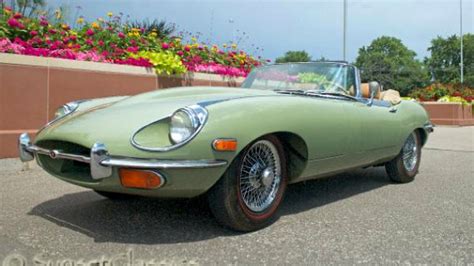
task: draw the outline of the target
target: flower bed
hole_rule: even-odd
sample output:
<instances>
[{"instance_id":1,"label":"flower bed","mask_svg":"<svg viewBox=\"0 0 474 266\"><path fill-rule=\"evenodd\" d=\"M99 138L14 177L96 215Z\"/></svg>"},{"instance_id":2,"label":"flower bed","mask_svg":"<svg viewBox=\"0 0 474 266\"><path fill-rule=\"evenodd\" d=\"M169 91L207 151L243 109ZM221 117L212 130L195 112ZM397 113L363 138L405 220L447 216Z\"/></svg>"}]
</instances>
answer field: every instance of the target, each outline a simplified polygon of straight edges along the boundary
<instances>
[{"instance_id":1,"label":"flower bed","mask_svg":"<svg viewBox=\"0 0 474 266\"><path fill-rule=\"evenodd\" d=\"M216 45L210 46L200 43L194 37L186 44L181 37L159 37L156 32L138 28L132 28L123 23L121 16L115 16L111 13L107 13L107 19L100 19L90 23L81 18L77 20L78 27L73 28L65 23L48 21L46 17L28 18L14 12L9 8L4 8L0 17L0 52L87 61L101 62L149 67L153 67L158 74L181 74L188 71L212 73L236 77L245 76L256 66L262 65L263 61L237 49L235 44L225 45L221 48Z\"/></svg>"},{"instance_id":2,"label":"flower bed","mask_svg":"<svg viewBox=\"0 0 474 266\"><path fill-rule=\"evenodd\" d=\"M417 89L411 92L409 96L413 98L423 102L428 101L451 102L471 103L474 98L474 89L466 87L461 86L461 84L445 84L435 83L423 88Z\"/></svg>"}]
</instances>

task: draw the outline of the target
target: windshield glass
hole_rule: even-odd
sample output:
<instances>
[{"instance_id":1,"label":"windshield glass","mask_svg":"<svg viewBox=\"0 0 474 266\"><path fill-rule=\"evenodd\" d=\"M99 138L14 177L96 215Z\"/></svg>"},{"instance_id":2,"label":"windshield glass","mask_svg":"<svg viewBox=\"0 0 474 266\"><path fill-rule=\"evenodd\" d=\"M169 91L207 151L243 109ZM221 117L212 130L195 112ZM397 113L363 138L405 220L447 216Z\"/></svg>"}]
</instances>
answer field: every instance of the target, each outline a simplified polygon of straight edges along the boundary
<instances>
[{"instance_id":1,"label":"windshield glass","mask_svg":"<svg viewBox=\"0 0 474 266\"><path fill-rule=\"evenodd\" d=\"M312 91L334 93L340 93L354 96L355 80L354 71L353 67L345 64L324 62L317 62L313 63L299 63L275 65L265 66L254 69L241 86L245 88L269 90L295 90Z\"/></svg>"}]
</instances>

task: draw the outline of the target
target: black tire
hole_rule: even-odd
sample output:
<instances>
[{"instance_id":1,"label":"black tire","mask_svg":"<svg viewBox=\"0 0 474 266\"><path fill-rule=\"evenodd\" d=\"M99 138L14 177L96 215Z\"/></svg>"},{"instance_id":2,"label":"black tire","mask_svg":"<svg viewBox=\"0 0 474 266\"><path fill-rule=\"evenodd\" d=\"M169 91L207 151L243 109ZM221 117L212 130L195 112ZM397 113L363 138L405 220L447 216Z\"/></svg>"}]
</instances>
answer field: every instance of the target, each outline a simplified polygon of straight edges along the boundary
<instances>
[{"instance_id":1,"label":"black tire","mask_svg":"<svg viewBox=\"0 0 474 266\"><path fill-rule=\"evenodd\" d=\"M421 159L421 141L420 136L418 132L414 131L410 135L406 140L399 154L394 159L385 164L386 171L390 179L395 182L400 183L407 183L413 181L418 171ZM407 154L404 150L411 150L406 148L411 139L415 141L416 151L411 153L416 154L416 162L408 165L404 163L403 156Z\"/></svg>"},{"instance_id":2,"label":"black tire","mask_svg":"<svg viewBox=\"0 0 474 266\"><path fill-rule=\"evenodd\" d=\"M129 200L134 198L137 196L121 193L112 192L100 191L94 190L96 193L111 200L117 200L115 201L122 200Z\"/></svg>"},{"instance_id":3,"label":"black tire","mask_svg":"<svg viewBox=\"0 0 474 266\"><path fill-rule=\"evenodd\" d=\"M268 135L253 142L244 149L235 159L221 178L211 189L208 193L208 200L210 208L216 219L223 225L237 231L247 232L257 230L267 226L274 222L277 218L276 213L279 206L283 198L287 185L286 160L283 147L280 141L274 136ZM253 145L262 141L267 141L274 145L278 154L280 165L280 175L279 184L272 171L271 186L275 186L274 193L268 207L258 212L251 210L244 201L242 194L246 192L241 192L242 186L246 186L250 187L250 179L241 185L241 175L242 175L244 159L247 154ZM260 182L259 185L264 192L267 188L265 184L262 170L254 180L260 180L255 182ZM269 169L269 166L263 165L260 169ZM277 163L274 163L275 168Z\"/></svg>"}]
</instances>

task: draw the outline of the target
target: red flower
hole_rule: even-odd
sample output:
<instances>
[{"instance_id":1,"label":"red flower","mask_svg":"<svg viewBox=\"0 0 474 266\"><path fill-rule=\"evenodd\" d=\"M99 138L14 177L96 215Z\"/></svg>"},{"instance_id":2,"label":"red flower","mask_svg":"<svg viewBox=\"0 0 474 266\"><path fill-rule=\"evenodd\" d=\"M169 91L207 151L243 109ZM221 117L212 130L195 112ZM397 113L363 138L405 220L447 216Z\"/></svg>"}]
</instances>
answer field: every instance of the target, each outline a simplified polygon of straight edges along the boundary
<instances>
[{"instance_id":1,"label":"red flower","mask_svg":"<svg viewBox=\"0 0 474 266\"><path fill-rule=\"evenodd\" d=\"M177 51L177 55L179 56L183 56L184 52L183 54L183 51Z\"/></svg>"},{"instance_id":2,"label":"red flower","mask_svg":"<svg viewBox=\"0 0 474 266\"><path fill-rule=\"evenodd\" d=\"M91 39L87 39L86 42L87 45L91 45L92 46L93 45L93 41Z\"/></svg>"},{"instance_id":3,"label":"red flower","mask_svg":"<svg viewBox=\"0 0 474 266\"><path fill-rule=\"evenodd\" d=\"M457 91L453 93L452 96L456 97L460 97L463 95L458 91Z\"/></svg>"},{"instance_id":4,"label":"red flower","mask_svg":"<svg viewBox=\"0 0 474 266\"><path fill-rule=\"evenodd\" d=\"M99 46L103 46L104 44L104 43L101 39L98 43Z\"/></svg>"},{"instance_id":5,"label":"red flower","mask_svg":"<svg viewBox=\"0 0 474 266\"><path fill-rule=\"evenodd\" d=\"M70 38L70 40L75 41L77 40L77 36L75 35L71 35Z\"/></svg>"},{"instance_id":6,"label":"red flower","mask_svg":"<svg viewBox=\"0 0 474 266\"><path fill-rule=\"evenodd\" d=\"M162 45L162 49L166 49L165 50L169 48L169 44L165 42L163 42Z\"/></svg>"},{"instance_id":7,"label":"red flower","mask_svg":"<svg viewBox=\"0 0 474 266\"><path fill-rule=\"evenodd\" d=\"M58 32L54 29L50 29L47 31L51 34L55 34Z\"/></svg>"},{"instance_id":8,"label":"red flower","mask_svg":"<svg viewBox=\"0 0 474 266\"><path fill-rule=\"evenodd\" d=\"M30 35L33 36L37 36L38 34L38 32L34 30L32 30L31 32L30 30Z\"/></svg>"},{"instance_id":9,"label":"red flower","mask_svg":"<svg viewBox=\"0 0 474 266\"><path fill-rule=\"evenodd\" d=\"M125 38L125 34L123 32L119 32L118 35L118 37L122 39Z\"/></svg>"},{"instance_id":10,"label":"red flower","mask_svg":"<svg viewBox=\"0 0 474 266\"><path fill-rule=\"evenodd\" d=\"M190 45L186 45L184 48L186 52L189 52L191 50L191 46Z\"/></svg>"},{"instance_id":11,"label":"red flower","mask_svg":"<svg viewBox=\"0 0 474 266\"><path fill-rule=\"evenodd\" d=\"M13 18L18 19L22 18L22 15L19 13L15 13L13 16Z\"/></svg>"},{"instance_id":12,"label":"red flower","mask_svg":"<svg viewBox=\"0 0 474 266\"><path fill-rule=\"evenodd\" d=\"M49 24L50 23L46 20L42 19L41 21L40 19L40 25L43 26L48 26Z\"/></svg>"},{"instance_id":13,"label":"red flower","mask_svg":"<svg viewBox=\"0 0 474 266\"><path fill-rule=\"evenodd\" d=\"M20 23L21 24L18 20L14 18L10 18L7 22L10 27L15 28L19 27Z\"/></svg>"},{"instance_id":14,"label":"red flower","mask_svg":"<svg viewBox=\"0 0 474 266\"><path fill-rule=\"evenodd\" d=\"M95 34L94 30L89 28L86 32L87 35L90 36L94 35Z\"/></svg>"}]
</instances>

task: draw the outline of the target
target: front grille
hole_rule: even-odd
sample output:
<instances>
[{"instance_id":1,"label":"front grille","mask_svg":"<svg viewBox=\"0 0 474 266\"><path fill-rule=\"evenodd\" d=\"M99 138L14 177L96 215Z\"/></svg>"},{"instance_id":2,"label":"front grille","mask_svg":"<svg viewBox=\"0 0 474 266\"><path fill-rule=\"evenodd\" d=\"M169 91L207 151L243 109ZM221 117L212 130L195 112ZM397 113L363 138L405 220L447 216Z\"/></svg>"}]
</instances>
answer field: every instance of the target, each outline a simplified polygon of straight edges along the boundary
<instances>
[{"instance_id":1,"label":"front grille","mask_svg":"<svg viewBox=\"0 0 474 266\"><path fill-rule=\"evenodd\" d=\"M41 154L37 154L38 158L42 167L47 171L54 175L56 175L67 179L71 179L79 181L90 182L94 182L94 179L92 179L90 171L90 164L77 161L70 160L64 159L54 159L47 155ZM35 143L39 147L52 150L53 149L62 151L62 152L79 155L90 156L90 149L75 143L63 141L49 140L46 140Z\"/></svg>"}]
</instances>

